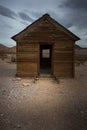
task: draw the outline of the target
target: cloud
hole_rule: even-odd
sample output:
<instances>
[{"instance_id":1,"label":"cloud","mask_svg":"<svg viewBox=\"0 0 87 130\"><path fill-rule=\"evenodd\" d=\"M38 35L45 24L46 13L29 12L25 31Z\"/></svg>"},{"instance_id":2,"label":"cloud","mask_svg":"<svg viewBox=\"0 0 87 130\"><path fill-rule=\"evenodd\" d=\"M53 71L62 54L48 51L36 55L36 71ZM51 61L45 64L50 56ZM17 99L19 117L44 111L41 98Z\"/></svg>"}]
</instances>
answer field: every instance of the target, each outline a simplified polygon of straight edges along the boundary
<instances>
[{"instance_id":1,"label":"cloud","mask_svg":"<svg viewBox=\"0 0 87 130\"><path fill-rule=\"evenodd\" d=\"M30 10L30 13L34 19L36 19L42 16L44 13L43 11L33 11L31 12Z\"/></svg>"},{"instance_id":2,"label":"cloud","mask_svg":"<svg viewBox=\"0 0 87 130\"><path fill-rule=\"evenodd\" d=\"M0 31L0 39L1 39L6 42L5 39L6 37L6 39L19 32L34 21L41 17L44 13L49 13L51 17L55 19L57 21L64 26L81 38L81 40L80 44L82 42L85 44L83 45L87 44L86 40L87 40L86 36L87 32L87 1L85 0L43 0L45 1L38 0L34 1L30 0L0 0ZM9 41L8 44L12 42L12 41L7 40ZM83 39L85 40L82 41L82 39ZM2 30L3 31L3 35L2 32ZM17 20L12 20L15 19ZM6 36L5 34L6 32ZM9 34L10 32L10 36ZM3 40L2 38L3 36ZM6 17L3 17L4 16ZM2 29L3 27L3 30Z\"/></svg>"},{"instance_id":3,"label":"cloud","mask_svg":"<svg viewBox=\"0 0 87 130\"><path fill-rule=\"evenodd\" d=\"M18 13L21 19L27 21L32 22L34 20L32 18L27 15L27 14L23 12L20 12Z\"/></svg>"},{"instance_id":4,"label":"cloud","mask_svg":"<svg viewBox=\"0 0 87 130\"><path fill-rule=\"evenodd\" d=\"M15 19L16 15L15 12L14 12L8 8L7 8L4 6L0 5L0 15L13 19Z\"/></svg>"},{"instance_id":5,"label":"cloud","mask_svg":"<svg viewBox=\"0 0 87 130\"><path fill-rule=\"evenodd\" d=\"M76 9L80 9L87 10L87 1L85 0L65 0L64 5L70 8Z\"/></svg>"},{"instance_id":6,"label":"cloud","mask_svg":"<svg viewBox=\"0 0 87 130\"><path fill-rule=\"evenodd\" d=\"M63 10L65 15L64 20L65 21L69 21L67 22L71 23L71 25L74 25L80 28L80 29L85 28L87 28L87 1L85 0L66 0L60 4L59 9L60 7L62 11Z\"/></svg>"}]
</instances>

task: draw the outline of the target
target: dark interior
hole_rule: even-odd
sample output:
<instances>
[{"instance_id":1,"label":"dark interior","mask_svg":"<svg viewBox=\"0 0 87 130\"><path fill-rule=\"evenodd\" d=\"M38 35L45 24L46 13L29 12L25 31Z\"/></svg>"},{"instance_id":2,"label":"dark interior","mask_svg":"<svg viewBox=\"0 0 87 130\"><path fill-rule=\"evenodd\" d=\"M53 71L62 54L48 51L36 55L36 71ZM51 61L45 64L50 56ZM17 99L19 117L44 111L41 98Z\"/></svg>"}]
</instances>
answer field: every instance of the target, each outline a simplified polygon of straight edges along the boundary
<instances>
[{"instance_id":1,"label":"dark interior","mask_svg":"<svg viewBox=\"0 0 87 130\"><path fill-rule=\"evenodd\" d=\"M52 52L52 45L40 45L40 73L45 74L50 74L51 72L51 66Z\"/></svg>"}]
</instances>

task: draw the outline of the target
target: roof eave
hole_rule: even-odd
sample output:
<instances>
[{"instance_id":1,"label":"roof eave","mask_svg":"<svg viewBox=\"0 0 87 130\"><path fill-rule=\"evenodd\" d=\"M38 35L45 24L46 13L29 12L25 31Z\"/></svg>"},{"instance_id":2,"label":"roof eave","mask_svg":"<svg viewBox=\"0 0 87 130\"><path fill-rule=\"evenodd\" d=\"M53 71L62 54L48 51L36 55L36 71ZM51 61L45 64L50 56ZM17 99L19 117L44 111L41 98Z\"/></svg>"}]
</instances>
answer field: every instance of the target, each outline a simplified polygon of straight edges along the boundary
<instances>
[{"instance_id":1,"label":"roof eave","mask_svg":"<svg viewBox=\"0 0 87 130\"><path fill-rule=\"evenodd\" d=\"M35 23L42 19L43 18L47 19L51 19L51 22L54 23L52 21L54 21L57 27L58 24L63 30L66 30L66 34L67 34L71 37L73 41L77 41L81 39L80 38L66 28L56 21L55 19L51 18L49 14L46 14L44 15L31 24L28 26L23 30L17 34L11 37L11 39L15 40L13 41L17 41L17 40L21 34ZM55 26L55 25L54 24L54 26Z\"/></svg>"}]
</instances>

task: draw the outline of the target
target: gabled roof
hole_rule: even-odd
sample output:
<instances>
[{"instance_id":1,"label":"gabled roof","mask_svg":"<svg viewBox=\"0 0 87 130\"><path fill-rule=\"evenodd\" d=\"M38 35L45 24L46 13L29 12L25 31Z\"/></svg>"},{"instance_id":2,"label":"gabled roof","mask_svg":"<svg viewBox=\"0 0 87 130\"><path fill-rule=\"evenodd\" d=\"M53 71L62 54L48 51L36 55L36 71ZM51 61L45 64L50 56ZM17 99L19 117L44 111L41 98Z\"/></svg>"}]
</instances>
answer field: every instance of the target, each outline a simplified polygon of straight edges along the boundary
<instances>
[{"instance_id":1,"label":"gabled roof","mask_svg":"<svg viewBox=\"0 0 87 130\"><path fill-rule=\"evenodd\" d=\"M24 33L30 30L33 30L31 29L43 20L46 20L55 27L57 28L55 29L58 29L59 31L59 29L64 33L68 35L69 37L75 41L80 40L80 38L67 29L55 20L51 17L50 16L49 14L44 14L44 15L30 25L28 26L22 31L12 37L13 40L17 41L17 39L19 39L21 35L26 34Z\"/></svg>"}]
</instances>

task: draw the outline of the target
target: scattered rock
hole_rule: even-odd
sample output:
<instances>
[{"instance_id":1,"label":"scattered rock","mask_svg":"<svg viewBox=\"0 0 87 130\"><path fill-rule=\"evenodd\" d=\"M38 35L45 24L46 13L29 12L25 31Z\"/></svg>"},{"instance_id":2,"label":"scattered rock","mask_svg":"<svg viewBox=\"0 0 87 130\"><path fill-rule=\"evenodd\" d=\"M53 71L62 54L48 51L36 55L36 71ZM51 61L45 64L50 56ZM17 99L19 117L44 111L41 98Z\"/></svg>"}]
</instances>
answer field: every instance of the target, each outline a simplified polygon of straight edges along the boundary
<instances>
[{"instance_id":1,"label":"scattered rock","mask_svg":"<svg viewBox=\"0 0 87 130\"><path fill-rule=\"evenodd\" d=\"M30 83L23 83L23 86L26 87L30 86Z\"/></svg>"},{"instance_id":2,"label":"scattered rock","mask_svg":"<svg viewBox=\"0 0 87 130\"><path fill-rule=\"evenodd\" d=\"M20 77L16 77L16 80L20 81L22 79Z\"/></svg>"},{"instance_id":3,"label":"scattered rock","mask_svg":"<svg viewBox=\"0 0 87 130\"><path fill-rule=\"evenodd\" d=\"M0 115L2 117L5 115L2 113Z\"/></svg>"},{"instance_id":4,"label":"scattered rock","mask_svg":"<svg viewBox=\"0 0 87 130\"><path fill-rule=\"evenodd\" d=\"M84 111L80 111L81 114L84 114Z\"/></svg>"},{"instance_id":5,"label":"scattered rock","mask_svg":"<svg viewBox=\"0 0 87 130\"><path fill-rule=\"evenodd\" d=\"M11 79L14 81L20 81L22 79L20 77L16 77L16 78Z\"/></svg>"},{"instance_id":6,"label":"scattered rock","mask_svg":"<svg viewBox=\"0 0 87 130\"><path fill-rule=\"evenodd\" d=\"M17 128L21 128L21 124L20 126L18 123Z\"/></svg>"},{"instance_id":7,"label":"scattered rock","mask_svg":"<svg viewBox=\"0 0 87 130\"><path fill-rule=\"evenodd\" d=\"M6 90L2 90L2 94L3 96L6 92Z\"/></svg>"},{"instance_id":8,"label":"scattered rock","mask_svg":"<svg viewBox=\"0 0 87 130\"><path fill-rule=\"evenodd\" d=\"M6 90L3 90L3 92L6 92Z\"/></svg>"}]
</instances>

